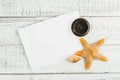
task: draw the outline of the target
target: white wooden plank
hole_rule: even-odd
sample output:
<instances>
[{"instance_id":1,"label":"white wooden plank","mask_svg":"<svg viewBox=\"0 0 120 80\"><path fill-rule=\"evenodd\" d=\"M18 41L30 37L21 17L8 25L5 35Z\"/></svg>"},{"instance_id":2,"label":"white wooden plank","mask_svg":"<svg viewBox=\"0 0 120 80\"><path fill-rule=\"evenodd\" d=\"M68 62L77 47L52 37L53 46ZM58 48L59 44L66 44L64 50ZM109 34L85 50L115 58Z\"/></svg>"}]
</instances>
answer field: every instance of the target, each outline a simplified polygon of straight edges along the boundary
<instances>
[{"instance_id":1,"label":"white wooden plank","mask_svg":"<svg viewBox=\"0 0 120 80\"><path fill-rule=\"evenodd\" d=\"M6 44L4 45L9 44L21 44L21 42L18 34L17 31L18 28L25 27L31 24L39 21L42 20L46 19L46 17L40 17L39 19L37 18L1 18L0 21L0 40L1 38L0 43L2 45Z\"/></svg>"},{"instance_id":2,"label":"white wooden plank","mask_svg":"<svg viewBox=\"0 0 120 80\"><path fill-rule=\"evenodd\" d=\"M117 34L120 34L120 17L83 17L89 21L91 28L89 34L86 36L84 37L91 43L92 43L104 37L106 40L105 44L120 44L120 36ZM10 19L10 17L7 21L7 18L1 19L0 20L1 20L0 29L0 45L15 44L22 44L20 40L20 38L17 32L17 29L23 27L28 27L27 25L31 24L32 23L39 22L37 21L42 20L47 18L49 17L42 18L44 17L40 17L40 18L14 18ZM7 22L4 22L5 21ZM71 26L70 27L71 29Z\"/></svg>"},{"instance_id":3,"label":"white wooden plank","mask_svg":"<svg viewBox=\"0 0 120 80\"><path fill-rule=\"evenodd\" d=\"M14 45L10 45L6 46L0 46L0 72L12 71L17 70L24 70L22 71L29 69L29 64L27 63L26 56L25 56L23 48L19 45L20 46Z\"/></svg>"},{"instance_id":4,"label":"white wooden plank","mask_svg":"<svg viewBox=\"0 0 120 80\"><path fill-rule=\"evenodd\" d=\"M60 63L46 67L39 70L37 71L43 73L43 72L46 73L94 73L109 72L119 72L120 70L120 65L118 61L120 60L119 55L120 57L119 51L120 53L120 46L109 46L111 45L107 46L106 45L100 48L100 52L101 52L108 58L108 62L96 61L94 61L92 65L90 70L85 70L85 66L84 59L83 59L77 63L72 63L67 60L67 59L60 62Z\"/></svg>"},{"instance_id":5,"label":"white wooden plank","mask_svg":"<svg viewBox=\"0 0 120 80\"><path fill-rule=\"evenodd\" d=\"M65 13L72 11L79 10L80 14L80 15L85 16L120 16L120 1L118 0L0 0L0 7L1 7L0 11L0 15L1 17L10 16L15 16L13 17L17 16L19 17L22 16L20 17L27 16L54 16Z\"/></svg>"},{"instance_id":6,"label":"white wooden plank","mask_svg":"<svg viewBox=\"0 0 120 80\"><path fill-rule=\"evenodd\" d=\"M0 80L32 80L30 76L28 75L0 75Z\"/></svg>"},{"instance_id":7,"label":"white wooden plank","mask_svg":"<svg viewBox=\"0 0 120 80\"><path fill-rule=\"evenodd\" d=\"M94 17L90 18L92 17L86 17L88 18L84 17L89 21L91 28L91 29L88 35L84 37L88 40L88 41L93 42L98 40L102 38L105 38L106 40L105 44L120 44L120 36L119 38L120 30L120 26L119 28L120 22L120 17L115 17L117 18L113 17L114 18L110 17Z\"/></svg>"},{"instance_id":8,"label":"white wooden plank","mask_svg":"<svg viewBox=\"0 0 120 80\"><path fill-rule=\"evenodd\" d=\"M84 64L85 66L84 60L85 59L83 59L77 63L73 63L68 60L68 58L67 58L64 60L59 62L59 63L45 67L36 71L31 71L29 67L25 53L22 47L22 45L7 45L5 46L0 46L0 73L9 73L7 72L12 73L10 72L15 73L30 73L28 72L37 73L102 73L107 72L114 73L112 72L119 73L120 71L120 63L118 61L120 60L119 55L120 57L119 51L120 53L120 45L111 45L107 46L109 45L104 45L104 46L100 48L100 51L108 58L108 62L96 61L94 61L92 65L90 70L85 70ZM39 66L39 61L37 62L38 64ZM81 47L80 49L82 49Z\"/></svg>"},{"instance_id":9,"label":"white wooden plank","mask_svg":"<svg viewBox=\"0 0 120 80\"><path fill-rule=\"evenodd\" d=\"M120 74L68 74L70 75L66 74L56 74L54 75L38 75L32 76L34 80L120 80Z\"/></svg>"},{"instance_id":10,"label":"white wooden plank","mask_svg":"<svg viewBox=\"0 0 120 80\"><path fill-rule=\"evenodd\" d=\"M41 74L37 75L33 74L34 75L0 75L0 80L120 80L120 74Z\"/></svg>"},{"instance_id":11,"label":"white wooden plank","mask_svg":"<svg viewBox=\"0 0 120 80\"><path fill-rule=\"evenodd\" d=\"M0 8L1 6L0 13L0 17L3 17L0 20L0 72L0 80L49 80L53 79L62 80L70 80L68 79L75 80L85 79L94 80L120 80L120 74L111 74L112 73L120 73L120 64L118 63L119 59L120 45L105 45L101 48L101 52L103 52L109 59L108 63L103 63L99 61L95 61L95 62L92 66L91 70L88 71L84 70L84 64L83 60L75 64L73 64L65 60L66 61L61 61L61 62L44 68L39 70L38 72L32 72L30 71L31 74L35 74L37 73L40 75L36 75L32 77L28 75L17 75L15 74L11 75L7 75L7 72L11 74L15 72L19 73L21 72L26 74L29 73L29 66L25 53L21 44L22 44L20 40L19 36L17 33L17 29L24 26L35 22L39 20L41 20L41 18L35 18L33 17L40 16L54 16L76 10L79 10L80 14L80 16L120 16L120 1L110 0L0 0ZM104 17L106 18L100 17L86 17L91 24L92 25L90 33L86 36L86 39L91 42L95 41L101 38L101 37L105 37L107 41L106 42L105 44L120 44L120 37L115 35L120 34L120 26L119 28L120 22L119 24L120 18L118 17ZM103 74L104 72L110 72L110 74ZM4 17L15 17L11 19L9 18L3 18ZM31 17L29 18L21 18L19 17ZM52 73L50 74L42 74L40 73ZM97 73L95 74L87 74L89 73ZM2 73L6 73L3 76ZM80 73L86 73L84 74L78 74ZM28 70L28 72L25 71ZM19 18L14 18L17 17Z\"/></svg>"}]
</instances>

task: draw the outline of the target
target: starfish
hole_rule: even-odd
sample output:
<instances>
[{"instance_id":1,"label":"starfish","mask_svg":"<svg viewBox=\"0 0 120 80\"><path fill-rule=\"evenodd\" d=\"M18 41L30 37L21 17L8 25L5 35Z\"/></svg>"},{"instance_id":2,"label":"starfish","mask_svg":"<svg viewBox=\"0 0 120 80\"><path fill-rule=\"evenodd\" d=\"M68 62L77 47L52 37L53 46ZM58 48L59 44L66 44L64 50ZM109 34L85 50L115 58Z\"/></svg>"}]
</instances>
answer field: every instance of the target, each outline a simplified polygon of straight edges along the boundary
<instances>
[{"instance_id":1,"label":"starfish","mask_svg":"<svg viewBox=\"0 0 120 80\"><path fill-rule=\"evenodd\" d=\"M73 55L70 57L70 59L72 62L76 62L79 61L82 57L86 59L85 60L86 65L85 63L86 70L90 69L90 67L92 63L93 60L98 59L96 60L108 61L106 60L108 59L99 52L99 48L102 44L103 46L103 44L105 40L106 39L102 39L97 42L93 44L89 44L84 38L81 38L80 40L84 48L83 50L78 51Z\"/></svg>"}]
</instances>

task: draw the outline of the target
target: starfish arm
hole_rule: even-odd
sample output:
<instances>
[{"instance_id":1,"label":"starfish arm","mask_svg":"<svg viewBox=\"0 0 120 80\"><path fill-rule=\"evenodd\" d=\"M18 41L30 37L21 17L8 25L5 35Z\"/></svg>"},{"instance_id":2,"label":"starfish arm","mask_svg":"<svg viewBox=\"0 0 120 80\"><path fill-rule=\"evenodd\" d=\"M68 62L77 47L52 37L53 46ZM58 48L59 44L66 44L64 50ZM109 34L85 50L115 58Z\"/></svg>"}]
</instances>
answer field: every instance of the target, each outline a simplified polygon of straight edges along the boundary
<instances>
[{"instance_id":1,"label":"starfish arm","mask_svg":"<svg viewBox=\"0 0 120 80\"><path fill-rule=\"evenodd\" d=\"M82 57L84 53L83 54L83 50L79 51L78 50L75 54Z\"/></svg>"},{"instance_id":2,"label":"starfish arm","mask_svg":"<svg viewBox=\"0 0 120 80\"><path fill-rule=\"evenodd\" d=\"M78 62L82 57L77 55L73 55L70 57L70 61L76 63L74 62Z\"/></svg>"},{"instance_id":3,"label":"starfish arm","mask_svg":"<svg viewBox=\"0 0 120 80\"><path fill-rule=\"evenodd\" d=\"M83 50L79 51L78 50L75 54L70 57L70 61L74 62L74 63L78 61L82 58L83 54Z\"/></svg>"},{"instance_id":4,"label":"starfish arm","mask_svg":"<svg viewBox=\"0 0 120 80\"><path fill-rule=\"evenodd\" d=\"M104 45L103 44L105 40L104 38L100 40L96 43L97 45L98 46Z\"/></svg>"},{"instance_id":5,"label":"starfish arm","mask_svg":"<svg viewBox=\"0 0 120 80\"><path fill-rule=\"evenodd\" d=\"M96 58L103 61L107 61L107 58L101 54L99 53Z\"/></svg>"},{"instance_id":6,"label":"starfish arm","mask_svg":"<svg viewBox=\"0 0 120 80\"><path fill-rule=\"evenodd\" d=\"M89 45L87 41L83 38L80 39L80 40L83 46L86 47Z\"/></svg>"},{"instance_id":7,"label":"starfish arm","mask_svg":"<svg viewBox=\"0 0 120 80\"><path fill-rule=\"evenodd\" d=\"M90 69L93 59L91 55L90 55L86 57L86 64L85 67L86 65L86 70Z\"/></svg>"}]
</instances>

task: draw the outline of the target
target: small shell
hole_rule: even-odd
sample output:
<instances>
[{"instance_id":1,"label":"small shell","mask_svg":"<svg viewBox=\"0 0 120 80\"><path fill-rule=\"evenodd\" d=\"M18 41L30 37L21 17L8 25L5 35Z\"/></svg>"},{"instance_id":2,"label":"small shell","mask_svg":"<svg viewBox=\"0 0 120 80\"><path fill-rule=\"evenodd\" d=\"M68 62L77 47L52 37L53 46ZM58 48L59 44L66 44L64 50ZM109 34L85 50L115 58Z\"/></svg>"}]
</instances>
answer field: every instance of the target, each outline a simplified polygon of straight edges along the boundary
<instances>
[{"instance_id":1,"label":"small shell","mask_svg":"<svg viewBox=\"0 0 120 80\"><path fill-rule=\"evenodd\" d=\"M79 61L82 57L77 55L73 55L70 57L70 61L75 63L75 62Z\"/></svg>"}]
</instances>

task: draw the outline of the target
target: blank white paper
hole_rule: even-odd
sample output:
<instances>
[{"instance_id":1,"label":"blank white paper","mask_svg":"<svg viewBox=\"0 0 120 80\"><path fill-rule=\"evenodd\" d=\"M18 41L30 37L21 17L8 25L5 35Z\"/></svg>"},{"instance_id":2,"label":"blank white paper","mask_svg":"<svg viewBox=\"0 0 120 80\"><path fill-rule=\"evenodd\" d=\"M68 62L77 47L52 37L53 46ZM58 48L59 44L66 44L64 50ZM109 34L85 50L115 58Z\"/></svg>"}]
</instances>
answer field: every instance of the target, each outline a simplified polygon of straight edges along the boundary
<instances>
[{"instance_id":1,"label":"blank white paper","mask_svg":"<svg viewBox=\"0 0 120 80\"><path fill-rule=\"evenodd\" d=\"M75 19L79 18L79 14L78 11L77 11L66 14L62 15L61 15L57 17L40 22L37 23L29 26L28 27L20 28L18 31L22 42L27 56L29 62L32 69L32 70L36 70L46 66L54 64L62 60L67 60L67 59L70 55L75 53L76 51L80 49L81 45L80 47L79 37L76 36L72 33L71 28L72 23Z\"/></svg>"}]
</instances>

